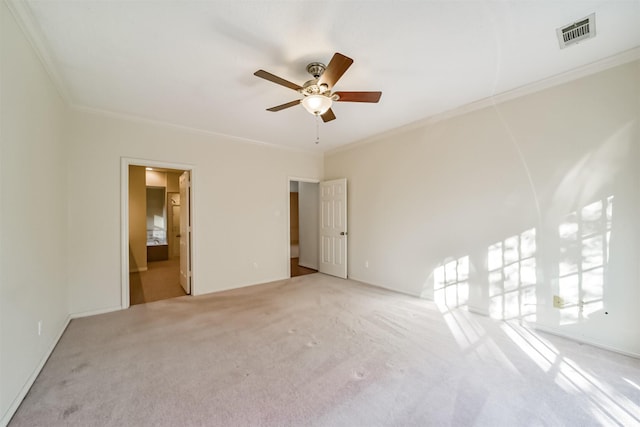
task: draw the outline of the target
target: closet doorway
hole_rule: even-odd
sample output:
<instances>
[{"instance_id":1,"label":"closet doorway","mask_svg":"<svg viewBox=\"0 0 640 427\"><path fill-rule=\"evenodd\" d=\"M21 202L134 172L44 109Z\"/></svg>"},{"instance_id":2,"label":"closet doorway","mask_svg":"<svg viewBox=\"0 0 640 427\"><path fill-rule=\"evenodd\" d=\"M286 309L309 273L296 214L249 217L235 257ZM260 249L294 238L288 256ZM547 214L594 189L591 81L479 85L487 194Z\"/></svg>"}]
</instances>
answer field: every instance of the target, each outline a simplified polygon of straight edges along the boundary
<instances>
[{"instance_id":1,"label":"closet doorway","mask_svg":"<svg viewBox=\"0 0 640 427\"><path fill-rule=\"evenodd\" d=\"M318 216L319 182L293 178L289 178L289 231L290 251L289 264L290 277L294 277L309 274L316 273L318 269Z\"/></svg>"}]
</instances>

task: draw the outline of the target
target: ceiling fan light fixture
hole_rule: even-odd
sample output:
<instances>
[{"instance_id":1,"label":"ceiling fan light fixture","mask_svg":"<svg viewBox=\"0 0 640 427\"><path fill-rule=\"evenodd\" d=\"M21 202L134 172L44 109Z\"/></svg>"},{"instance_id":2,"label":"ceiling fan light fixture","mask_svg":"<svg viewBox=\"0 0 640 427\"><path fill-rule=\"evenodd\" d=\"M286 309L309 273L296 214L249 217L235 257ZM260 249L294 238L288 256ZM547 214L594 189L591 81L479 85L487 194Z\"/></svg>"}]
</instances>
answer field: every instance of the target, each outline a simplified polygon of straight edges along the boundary
<instances>
[{"instance_id":1,"label":"ceiling fan light fixture","mask_svg":"<svg viewBox=\"0 0 640 427\"><path fill-rule=\"evenodd\" d=\"M326 96L322 95L310 95L303 98L301 102L305 109L310 113L317 116L323 114L332 107L332 99Z\"/></svg>"},{"instance_id":2,"label":"ceiling fan light fixture","mask_svg":"<svg viewBox=\"0 0 640 427\"><path fill-rule=\"evenodd\" d=\"M382 93L369 91L343 91L331 93L331 90L353 62L351 58L336 52L327 66L317 62L311 63L307 66L307 70L314 78L306 82L302 86L279 77L261 69L255 72L254 75L261 78L298 92L302 97L287 103L268 108L267 111L276 112L302 104L307 111L316 117L317 124L320 117L324 123L337 119L331 108L333 102L346 102L375 103L379 102Z\"/></svg>"}]
</instances>

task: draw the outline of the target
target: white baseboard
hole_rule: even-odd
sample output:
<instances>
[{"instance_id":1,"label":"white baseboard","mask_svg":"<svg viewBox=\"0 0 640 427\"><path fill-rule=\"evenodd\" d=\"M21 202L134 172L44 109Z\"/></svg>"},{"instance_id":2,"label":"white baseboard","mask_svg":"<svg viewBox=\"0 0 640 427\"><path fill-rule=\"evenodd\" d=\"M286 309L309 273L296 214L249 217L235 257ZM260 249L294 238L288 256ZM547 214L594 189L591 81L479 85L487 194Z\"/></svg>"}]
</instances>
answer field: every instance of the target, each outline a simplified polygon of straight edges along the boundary
<instances>
[{"instance_id":1,"label":"white baseboard","mask_svg":"<svg viewBox=\"0 0 640 427\"><path fill-rule=\"evenodd\" d=\"M74 313L70 314L70 318L73 319L87 317L117 311L124 309L120 306L114 306L116 307L112 307L100 309Z\"/></svg>"},{"instance_id":2,"label":"white baseboard","mask_svg":"<svg viewBox=\"0 0 640 427\"><path fill-rule=\"evenodd\" d=\"M640 354L638 353L628 351L615 347L596 342L582 337L569 334L557 329L535 323L527 322L528 325L532 328L539 331L544 332L574 341L586 344L599 348L617 353L627 356L640 359ZM399 293L424 299L430 299L404 291L373 283L353 277L349 277L349 279L365 284ZM467 307L468 311L482 316L490 317L490 313L485 309L479 307L468 305Z\"/></svg>"},{"instance_id":3,"label":"white baseboard","mask_svg":"<svg viewBox=\"0 0 640 427\"><path fill-rule=\"evenodd\" d=\"M72 319L86 317L121 310L121 306L113 307L89 311L69 314L63 323L63 325L38 364L31 374L18 394L0 421L0 426L3 427L7 426L13 416L24 398L30 389L53 351Z\"/></svg>"},{"instance_id":4,"label":"white baseboard","mask_svg":"<svg viewBox=\"0 0 640 427\"><path fill-rule=\"evenodd\" d=\"M267 278L262 281L255 283L248 283L238 284L230 287L220 288L196 294L192 294L192 296L196 296L212 294L222 292L234 290L239 289L271 283L279 281L288 280L291 278L287 277L280 276L280 277Z\"/></svg>"},{"instance_id":5,"label":"white baseboard","mask_svg":"<svg viewBox=\"0 0 640 427\"><path fill-rule=\"evenodd\" d=\"M590 345L599 348L621 354L627 356L640 359L640 354L620 349L616 347L610 346L603 344L578 336L571 335L564 332L555 328L535 323L528 322L528 326L529 325L536 330L554 335L574 341Z\"/></svg>"},{"instance_id":6,"label":"white baseboard","mask_svg":"<svg viewBox=\"0 0 640 427\"><path fill-rule=\"evenodd\" d=\"M484 308L476 307L478 306L467 305L467 307L468 311L473 313L488 317L490 317L490 314L488 310Z\"/></svg>"},{"instance_id":7,"label":"white baseboard","mask_svg":"<svg viewBox=\"0 0 640 427\"><path fill-rule=\"evenodd\" d=\"M409 296L428 300L429 298L422 297L422 296L416 293L413 293L409 291L398 289L384 285L370 282L365 280L363 280L353 276L349 276L348 279L379 288Z\"/></svg>"},{"instance_id":8,"label":"white baseboard","mask_svg":"<svg viewBox=\"0 0 640 427\"><path fill-rule=\"evenodd\" d=\"M72 319L80 318L100 314L121 310L121 306L107 308L77 313L69 314L66 318L58 333L43 356L6 412L0 420L0 426L3 427L7 426L13 416L24 398L32 386L63 334Z\"/></svg>"},{"instance_id":9,"label":"white baseboard","mask_svg":"<svg viewBox=\"0 0 640 427\"><path fill-rule=\"evenodd\" d=\"M32 386L60 339L70 322L72 317L68 315L54 340L53 339L47 350L27 380L24 385L7 410L0 421L0 426L6 427L15 413Z\"/></svg>"},{"instance_id":10,"label":"white baseboard","mask_svg":"<svg viewBox=\"0 0 640 427\"><path fill-rule=\"evenodd\" d=\"M298 264L299 266L315 270L318 270L318 266L317 265L313 265L309 263L303 263L299 261Z\"/></svg>"}]
</instances>

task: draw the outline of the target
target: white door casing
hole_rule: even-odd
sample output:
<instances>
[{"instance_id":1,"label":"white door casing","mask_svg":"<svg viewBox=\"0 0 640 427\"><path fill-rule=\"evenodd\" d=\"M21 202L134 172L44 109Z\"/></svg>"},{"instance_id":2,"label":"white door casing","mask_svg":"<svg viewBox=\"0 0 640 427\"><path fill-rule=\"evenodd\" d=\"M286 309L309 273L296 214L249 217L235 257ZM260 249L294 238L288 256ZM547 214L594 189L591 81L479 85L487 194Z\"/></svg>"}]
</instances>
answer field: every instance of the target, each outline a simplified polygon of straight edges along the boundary
<instances>
[{"instance_id":1,"label":"white door casing","mask_svg":"<svg viewBox=\"0 0 640 427\"><path fill-rule=\"evenodd\" d=\"M320 183L320 236L319 249L320 253L319 266L319 272L343 278L347 278L347 180L344 178Z\"/></svg>"},{"instance_id":2,"label":"white door casing","mask_svg":"<svg viewBox=\"0 0 640 427\"><path fill-rule=\"evenodd\" d=\"M191 243L190 199L190 175L189 171L184 171L179 178L180 196L180 237L179 241L180 251L180 283L187 295L191 293Z\"/></svg>"}]
</instances>

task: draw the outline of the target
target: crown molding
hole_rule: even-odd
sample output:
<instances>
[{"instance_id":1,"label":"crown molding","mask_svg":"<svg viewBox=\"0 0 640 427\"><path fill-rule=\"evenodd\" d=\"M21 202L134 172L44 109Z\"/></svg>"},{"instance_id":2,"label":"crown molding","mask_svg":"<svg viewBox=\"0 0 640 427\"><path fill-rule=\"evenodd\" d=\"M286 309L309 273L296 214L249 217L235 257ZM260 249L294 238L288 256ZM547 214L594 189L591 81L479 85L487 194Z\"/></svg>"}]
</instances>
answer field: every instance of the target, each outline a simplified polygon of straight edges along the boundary
<instances>
[{"instance_id":1,"label":"crown molding","mask_svg":"<svg viewBox=\"0 0 640 427\"><path fill-rule=\"evenodd\" d=\"M454 109L430 116L376 135L339 147L325 151L325 157L345 151L351 150L361 146L380 141L399 134L407 132L482 109L490 107L495 107L500 104L557 86L638 60L640 60L640 47L636 47L575 69L559 74L513 89L463 105Z\"/></svg>"},{"instance_id":2,"label":"crown molding","mask_svg":"<svg viewBox=\"0 0 640 427\"><path fill-rule=\"evenodd\" d=\"M187 126L165 121L157 120L134 115L107 110L72 104L70 109L78 112L141 124L170 129L198 135L221 138L229 140L233 140L247 144L256 145L265 148L276 149L284 151L314 155L318 157L323 157L323 152L308 150L301 148L286 146L248 138Z\"/></svg>"},{"instance_id":3,"label":"crown molding","mask_svg":"<svg viewBox=\"0 0 640 427\"><path fill-rule=\"evenodd\" d=\"M17 21L60 95L70 108L101 115L119 118L124 120L161 126L199 134L226 138L265 147L275 148L287 151L326 156L349 150L393 136L488 107L494 107L502 103L556 86L640 59L640 47L633 48L575 69L529 84L460 106L451 110L436 114L402 126L344 145L324 151L307 150L200 129L168 122L150 119L134 115L75 105L50 53L51 52L26 0L3 0Z\"/></svg>"},{"instance_id":4,"label":"crown molding","mask_svg":"<svg viewBox=\"0 0 640 427\"><path fill-rule=\"evenodd\" d=\"M71 97L63 80L58 72L53 59L50 54L51 50L46 42L41 30L37 23L29 6L27 1L23 0L3 0L13 15L36 54L60 95L68 105L72 104Z\"/></svg>"},{"instance_id":5,"label":"crown molding","mask_svg":"<svg viewBox=\"0 0 640 427\"><path fill-rule=\"evenodd\" d=\"M23 0L3 0L13 15L53 83L58 92L70 109L113 118L156 126L161 126L191 133L230 139L250 144L293 152L323 156L322 152L290 147L262 141L181 125L169 122L150 119L130 114L123 113L83 106L74 103L71 96L58 71L54 61L50 53L51 51L35 19L27 1Z\"/></svg>"}]
</instances>

